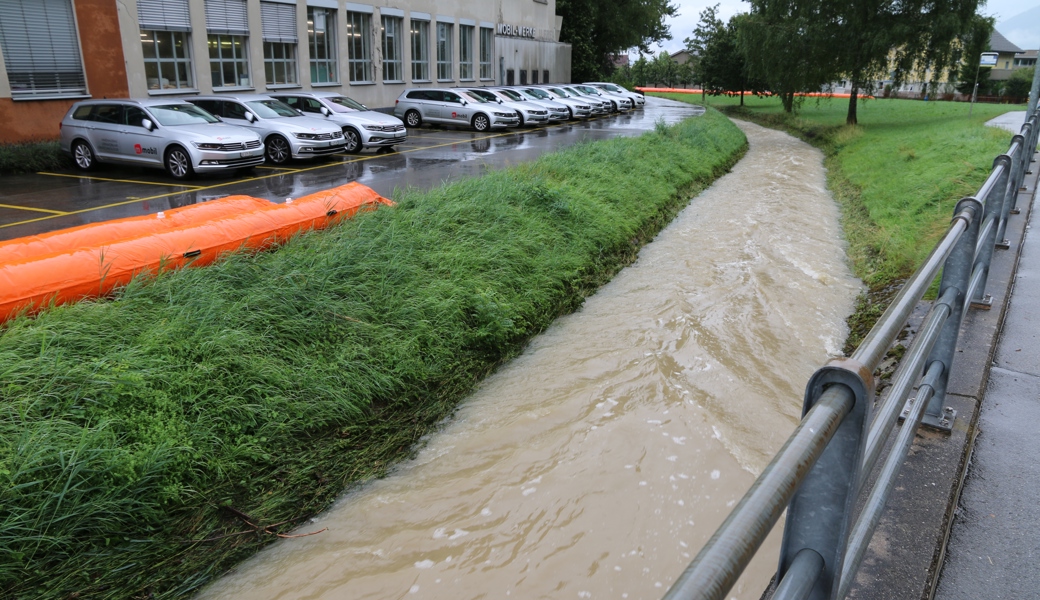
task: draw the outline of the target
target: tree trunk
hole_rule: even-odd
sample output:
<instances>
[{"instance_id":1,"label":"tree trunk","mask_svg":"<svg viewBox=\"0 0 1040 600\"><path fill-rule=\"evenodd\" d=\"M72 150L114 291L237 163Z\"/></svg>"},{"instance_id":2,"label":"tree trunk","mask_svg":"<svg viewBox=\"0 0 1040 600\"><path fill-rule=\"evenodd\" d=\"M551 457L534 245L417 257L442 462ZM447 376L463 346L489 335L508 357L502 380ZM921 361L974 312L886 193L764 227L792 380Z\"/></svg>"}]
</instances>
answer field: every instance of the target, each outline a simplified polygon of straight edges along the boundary
<instances>
[{"instance_id":1,"label":"tree trunk","mask_svg":"<svg viewBox=\"0 0 1040 600\"><path fill-rule=\"evenodd\" d=\"M848 125L858 125L857 116L857 110L858 84L853 83L850 95L850 99L846 123Z\"/></svg>"},{"instance_id":2,"label":"tree trunk","mask_svg":"<svg viewBox=\"0 0 1040 600\"><path fill-rule=\"evenodd\" d=\"M794 92L786 92L781 94L782 101L784 110L787 113L793 113L794 96Z\"/></svg>"},{"instance_id":3,"label":"tree trunk","mask_svg":"<svg viewBox=\"0 0 1040 600\"><path fill-rule=\"evenodd\" d=\"M740 92L740 106L743 107L744 105L744 92L743 87Z\"/></svg>"}]
</instances>

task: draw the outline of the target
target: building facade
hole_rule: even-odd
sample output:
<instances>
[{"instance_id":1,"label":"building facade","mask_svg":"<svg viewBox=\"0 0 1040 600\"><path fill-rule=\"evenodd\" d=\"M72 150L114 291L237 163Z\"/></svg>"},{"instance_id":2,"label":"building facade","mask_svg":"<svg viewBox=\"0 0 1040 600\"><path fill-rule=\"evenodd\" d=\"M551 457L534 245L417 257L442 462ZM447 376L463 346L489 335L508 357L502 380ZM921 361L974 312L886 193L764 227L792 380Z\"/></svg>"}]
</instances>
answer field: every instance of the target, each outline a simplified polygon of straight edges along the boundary
<instances>
[{"instance_id":1,"label":"building facade","mask_svg":"<svg viewBox=\"0 0 1040 600\"><path fill-rule=\"evenodd\" d=\"M218 93L264 93L283 89L336 90L374 108L390 107L402 90L412 87L570 82L571 46L559 42L561 19L555 15L555 0L372 0L371 4L323 0L0 0L0 144L57 138L59 121L72 102L80 98L182 96Z\"/></svg>"}]
</instances>

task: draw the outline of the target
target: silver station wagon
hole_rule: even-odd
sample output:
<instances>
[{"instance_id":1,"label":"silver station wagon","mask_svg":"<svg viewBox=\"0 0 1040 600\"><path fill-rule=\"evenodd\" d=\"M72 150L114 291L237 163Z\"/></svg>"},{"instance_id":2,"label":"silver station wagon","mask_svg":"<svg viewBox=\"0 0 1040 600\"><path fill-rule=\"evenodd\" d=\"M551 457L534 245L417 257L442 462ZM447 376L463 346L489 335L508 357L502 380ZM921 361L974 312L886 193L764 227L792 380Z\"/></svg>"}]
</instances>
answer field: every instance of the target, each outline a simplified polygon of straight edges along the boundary
<instances>
[{"instance_id":1,"label":"silver station wagon","mask_svg":"<svg viewBox=\"0 0 1040 600\"><path fill-rule=\"evenodd\" d=\"M303 116L299 111L273 98L257 94L235 96L202 96L187 98L186 100L221 118L227 123L253 130L261 136L265 145L267 161L276 164L284 164L292 158L303 159L340 152L344 150L343 130L336 124L323 119Z\"/></svg>"},{"instance_id":2,"label":"silver station wagon","mask_svg":"<svg viewBox=\"0 0 1040 600\"><path fill-rule=\"evenodd\" d=\"M188 179L195 173L256 167L264 162L264 150L259 136L251 131L222 123L215 117L187 102L171 99L118 100L88 100L75 103L60 122L60 148L72 156L79 170L91 170L99 163L118 163L163 168L175 179Z\"/></svg>"},{"instance_id":3,"label":"silver station wagon","mask_svg":"<svg viewBox=\"0 0 1040 600\"><path fill-rule=\"evenodd\" d=\"M343 132L346 152L355 153L364 148L387 148L407 141L407 132L403 122L394 116L371 110L359 102L335 92L314 91L274 92L267 94L312 117L326 119L340 126Z\"/></svg>"},{"instance_id":4,"label":"silver station wagon","mask_svg":"<svg viewBox=\"0 0 1040 600\"><path fill-rule=\"evenodd\" d=\"M419 127L425 122L472 127L475 131L484 132L494 128L514 127L519 125L519 117L515 111L493 102L481 101L476 97L465 98L458 92L448 89L425 88L405 90L395 102L394 115L403 119L408 127Z\"/></svg>"}]
</instances>

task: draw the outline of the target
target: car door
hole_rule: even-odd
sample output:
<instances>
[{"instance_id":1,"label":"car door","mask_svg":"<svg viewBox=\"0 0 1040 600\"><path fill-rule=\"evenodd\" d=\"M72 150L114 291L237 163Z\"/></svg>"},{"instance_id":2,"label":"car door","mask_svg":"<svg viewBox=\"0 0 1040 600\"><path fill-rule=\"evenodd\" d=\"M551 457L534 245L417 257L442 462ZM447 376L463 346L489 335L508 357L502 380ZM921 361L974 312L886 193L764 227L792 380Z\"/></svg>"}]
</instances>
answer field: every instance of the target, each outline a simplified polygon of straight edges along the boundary
<instances>
[{"instance_id":1,"label":"car door","mask_svg":"<svg viewBox=\"0 0 1040 600\"><path fill-rule=\"evenodd\" d=\"M229 124L242 127L247 128L258 133L263 137L262 129L259 125L260 121L257 117L252 121L246 120L247 107L239 102L226 100L219 101L222 119Z\"/></svg>"},{"instance_id":2,"label":"car door","mask_svg":"<svg viewBox=\"0 0 1040 600\"><path fill-rule=\"evenodd\" d=\"M129 105L125 105L122 114L122 122L118 129L119 154L122 160L133 163L140 163L148 165L157 165L161 163L162 136L157 129L151 131L144 126L144 121L149 119L155 126L155 121L140 107Z\"/></svg>"},{"instance_id":3,"label":"car door","mask_svg":"<svg viewBox=\"0 0 1040 600\"><path fill-rule=\"evenodd\" d=\"M120 128L123 121L123 105L114 103L109 103L95 105L91 113L91 121L89 126L91 143L97 156L104 160L121 160L120 147Z\"/></svg>"},{"instance_id":4,"label":"car door","mask_svg":"<svg viewBox=\"0 0 1040 600\"><path fill-rule=\"evenodd\" d=\"M444 118L454 123L468 124L472 113L468 106L465 105L463 98L454 92L444 91L443 96L442 109L444 112Z\"/></svg>"}]
</instances>

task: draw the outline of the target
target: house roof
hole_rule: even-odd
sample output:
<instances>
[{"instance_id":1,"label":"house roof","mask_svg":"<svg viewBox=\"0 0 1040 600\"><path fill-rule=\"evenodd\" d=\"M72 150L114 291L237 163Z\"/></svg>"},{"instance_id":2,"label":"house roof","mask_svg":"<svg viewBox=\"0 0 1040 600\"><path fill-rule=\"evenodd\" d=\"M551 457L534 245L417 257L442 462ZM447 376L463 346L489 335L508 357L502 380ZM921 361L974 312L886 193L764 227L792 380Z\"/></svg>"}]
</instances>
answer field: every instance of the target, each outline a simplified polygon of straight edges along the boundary
<instances>
[{"instance_id":1,"label":"house roof","mask_svg":"<svg viewBox=\"0 0 1040 600\"><path fill-rule=\"evenodd\" d=\"M990 43L990 50L999 53L1019 53L1024 51L1006 39L1001 33L994 29L991 34Z\"/></svg>"}]
</instances>

